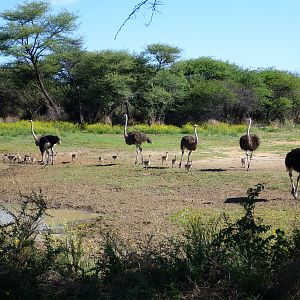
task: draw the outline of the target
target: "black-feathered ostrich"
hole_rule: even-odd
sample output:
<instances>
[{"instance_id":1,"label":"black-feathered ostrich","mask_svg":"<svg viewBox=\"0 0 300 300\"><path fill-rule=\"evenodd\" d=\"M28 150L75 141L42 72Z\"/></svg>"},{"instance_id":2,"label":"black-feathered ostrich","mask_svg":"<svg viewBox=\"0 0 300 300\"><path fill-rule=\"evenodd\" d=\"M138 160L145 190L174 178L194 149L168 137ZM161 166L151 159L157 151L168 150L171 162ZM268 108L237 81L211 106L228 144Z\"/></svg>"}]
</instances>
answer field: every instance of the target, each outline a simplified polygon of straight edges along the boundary
<instances>
[{"instance_id":1,"label":"black-feathered ostrich","mask_svg":"<svg viewBox=\"0 0 300 300\"><path fill-rule=\"evenodd\" d=\"M291 192L294 198L297 199L297 194L298 186L300 178L300 148L297 148L292 150L286 155L285 162L286 169L289 173L289 175L291 182L292 188ZM294 170L299 173L298 174L296 185L296 188L293 181L292 172Z\"/></svg>"},{"instance_id":2,"label":"black-feathered ostrich","mask_svg":"<svg viewBox=\"0 0 300 300\"><path fill-rule=\"evenodd\" d=\"M191 152L196 150L198 143L197 126L198 125L194 125L194 136L189 135L182 137L180 146L181 152L182 150L181 159L179 165L180 169L181 168L184 151L185 149L189 150L187 164L190 160L190 158Z\"/></svg>"},{"instance_id":3,"label":"black-feathered ostrich","mask_svg":"<svg viewBox=\"0 0 300 300\"><path fill-rule=\"evenodd\" d=\"M143 142L152 143L152 141L145 133L136 131L131 132L127 133L128 119L128 114L129 110L128 107L128 103L126 100L125 105L126 103L127 113L124 115L125 117L124 136L126 144L129 145L135 145L136 147L136 157L135 164L139 163L138 162L138 157L140 153L141 159L141 161L143 164L142 148L141 146Z\"/></svg>"},{"instance_id":4,"label":"black-feathered ostrich","mask_svg":"<svg viewBox=\"0 0 300 300\"><path fill-rule=\"evenodd\" d=\"M31 128L32 134L34 138L36 146L38 146L40 150L42 157L42 162L45 163L44 160L45 153L46 153L48 157L47 160L47 164L49 163L50 151L51 153L51 157L52 165L54 165L54 146L57 144L61 144L61 141L59 137L57 136L51 135L47 135L39 137L37 137L34 131L33 126L33 122L34 121L30 120L31 124Z\"/></svg>"},{"instance_id":5,"label":"black-feathered ostrich","mask_svg":"<svg viewBox=\"0 0 300 300\"><path fill-rule=\"evenodd\" d=\"M259 146L261 142L259 137L255 134L250 134L250 129L252 122L251 118L249 118L247 119L248 125L247 134L240 137L239 144L240 142L240 148L245 151L246 151L247 162L248 166L247 167L247 171L251 170L250 169L250 164L252 159L253 151L255 151Z\"/></svg>"}]
</instances>

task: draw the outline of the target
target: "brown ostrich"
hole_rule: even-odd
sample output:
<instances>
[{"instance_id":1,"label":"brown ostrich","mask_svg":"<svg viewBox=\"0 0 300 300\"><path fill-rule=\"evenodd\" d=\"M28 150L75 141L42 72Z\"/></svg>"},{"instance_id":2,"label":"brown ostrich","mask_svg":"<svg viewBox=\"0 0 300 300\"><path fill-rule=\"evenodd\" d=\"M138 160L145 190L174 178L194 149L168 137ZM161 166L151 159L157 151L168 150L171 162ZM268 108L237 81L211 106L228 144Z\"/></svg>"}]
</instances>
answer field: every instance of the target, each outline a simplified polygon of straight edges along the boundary
<instances>
[{"instance_id":1,"label":"brown ostrich","mask_svg":"<svg viewBox=\"0 0 300 300\"><path fill-rule=\"evenodd\" d=\"M248 172L250 169L250 164L252 159L253 151L255 151L259 146L261 142L260 143L260 139L257 135L253 134L250 134L250 129L252 121L251 118L249 118L247 119L248 125L247 134L240 137L239 144L240 142L240 148L245 151L246 151L247 165L248 163L247 170Z\"/></svg>"},{"instance_id":2,"label":"brown ostrich","mask_svg":"<svg viewBox=\"0 0 300 300\"><path fill-rule=\"evenodd\" d=\"M187 162L191 161L190 160L190 158L191 152L196 150L198 143L198 137L196 127L197 129L197 125L194 125L194 136L189 135L187 136L182 137L180 147L182 152L181 157L180 163L179 164L179 168L181 168L182 161L185 149L189 150Z\"/></svg>"},{"instance_id":3,"label":"brown ostrich","mask_svg":"<svg viewBox=\"0 0 300 300\"><path fill-rule=\"evenodd\" d=\"M38 146L40 150L42 157L42 163L46 163L44 161L45 152L48 156L46 164L50 163L49 162L50 154L51 151L51 157L52 165L54 165L54 146L57 144L61 144L61 141L59 137L57 136L51 135L47 135L39 137L37 137L34 131L33 126L33 122L34 121L30 120L31 124L31 128L32 134L34 138L36 146Z\"/></svg>"},{"instance_id":4,"label":"brown ostrich","mask_svg":"<svg viewBox=\"0 0 300 300\"><path fill-rule=\"evenodd\" d=\"M141 157L141 161L143 164L142 148L141 146L143 142L152 143L152 140L144 133L135 131L127 133L128 117L127 113L126 115L125 113L125 118L124 135L125 141L127 145L135 145L136 147L136 157L135 164L139 163L138 162L138 158L139 154Z\"/></svg>"},{"instance_id":5,"label":"brown ostrich","mask_svg":"<svg viewBox=\"0 0 300 300\"><path fill-rule=\"evenodd\" d=\"M292 150L286 155L285 162L286 169L289 173L289 175L291 182L292 188L291 193L296 200L297 198L297 194L298 186L300 178L300 148L297 148ZM299 173L298 174L298 175L296 183L296 188L293 181L292 172L293 170Z\"/></svg>"}]
</instances>

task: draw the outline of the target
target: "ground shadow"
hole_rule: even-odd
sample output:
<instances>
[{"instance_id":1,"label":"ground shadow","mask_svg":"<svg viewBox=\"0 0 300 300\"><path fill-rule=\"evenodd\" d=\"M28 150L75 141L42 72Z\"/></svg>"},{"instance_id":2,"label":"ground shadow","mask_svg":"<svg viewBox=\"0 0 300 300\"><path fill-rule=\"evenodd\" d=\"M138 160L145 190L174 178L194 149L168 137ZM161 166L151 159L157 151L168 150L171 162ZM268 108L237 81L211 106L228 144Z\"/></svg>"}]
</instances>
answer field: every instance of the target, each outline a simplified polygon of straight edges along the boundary
<instances>
[{"instance_id":1,"label":"ground shadow","mask_svg":"<svg viewBox=\"0 0 300 300\"><path fill-rule=\"evenodd\" d=\"M148 169L167 169L170 167L160 166L149 166Z\"/></svg>"},{"instance_id":2,"label":"ground shadow","mask_svg":"<svg viewBox=\"0 0 300 300\"><path fill-rule=\"evenodd\" d=\"M235 197L233 198L228 198L223 202L226 203L239 203L247 201L248 197ZM267 199L259 198L260 199L256 199L255 202L268 202L268 200Z\"/></svg>"},{"instance_id":3,"label":"ground shadow","mask_svg":"<svg viewBox=\"0 0 300 300\"><path fill-rule=\"evenodd\" d=\"M115 163L109 163L107 164L97 164L93 166L100 167L106 167L118 165Z\"/></svg>"},{"instance_id":4,"label":"ground shadow","mask_svg":"<svg viewBox=\"0 0 300 300\"><path fill-rule=\"evenodd\" d=\"M206 169L200 169L197 171L204 172L224 172L228 170L220 168L211 169L213 168L210 168Z\"/></svg>"},{"instance_id":5,"label":"ground shadow","mask_svg":"<svg viewBox=\"0 0 300 300\"><path fill-rule=\"evenodd\" d=\"M68 164L72 162L69 161L62 161L62 164Z\"/></svg>"}]
</instances>

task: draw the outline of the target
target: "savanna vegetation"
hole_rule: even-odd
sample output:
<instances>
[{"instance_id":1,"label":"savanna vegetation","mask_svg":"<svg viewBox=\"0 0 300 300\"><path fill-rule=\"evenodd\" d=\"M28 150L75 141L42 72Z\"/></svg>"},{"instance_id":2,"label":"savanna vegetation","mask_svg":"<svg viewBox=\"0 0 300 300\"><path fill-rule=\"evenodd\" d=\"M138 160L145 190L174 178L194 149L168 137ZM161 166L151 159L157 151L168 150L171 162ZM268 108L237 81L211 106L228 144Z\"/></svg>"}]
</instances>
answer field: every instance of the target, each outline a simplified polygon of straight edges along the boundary
<instances>
[{"instance_id":1,"label":"savanna vegetation","mask_svg":"<svg viewBox=\"0 0 300 300\"><path fill-rule=\"evenodd\" d=\"M11 222L0 226L0 257L1 265L0 280L1 284L0 295L1 299L157 299L293 299L299 295L299 286L295 285L299 278L299 271L295 271L299 267L300 233L296 226L289 235L279 228L271 231L271 227L255 216L256 200L265 186L260 183L253 188L248 189L247 196L241 203L243 210L242 215L234 221L225 216L218 219L205 220L198 215L186 215L182 222L182 233L158 244L152 242L150 237L145 243L135 246L126 244L117 236L108 230L103 230L96 221L68 229L58 237L53 235L47 229L38 234L41 229L41 218L46 214L46 203L42 194L34 193L25 197L21 195L21 207L18 213L4 208L11 217Z\"/></svg>"},{"instance_id":2,"label":"savanna vegetation","mask_svg":"<svg viewBox=\"0 0 300 300\"><path fill-rule=\"evenodd\" d=\"M191 122L202 122L212 118L223 122L238 123L246 116L250 115L259 122L266 123L289 120L299 123L300 93L300 80L298 74L274 69L245 69L229 62L203 57L185 60L180 58L182 50L175 46L157 43L148 45L141 53L133 53L103 49L96 51L83 50L84 46L82 39L76 37L77 15L66 11L56 14L52 13L49 3L41 1L31 1L17 6L15 9L1 12L0 35L0 55L8 59L0 67L1 88L0 95L0 116L4 118L13 117L24 119L66 120L82 124L100 122L111 124L120 124L124 111L122 104L126 99L131 103L132 122L171 124L179 126Z\"/></svg>"},{"instance_id":3,"label":"savanna vegetation","mask_svg":"<svg viewBox=\"0 0 300 300\"><path fill-rule=\"evenodd\" d=\"M55 166L47 167L31 164L26 165L4 161L0 165L0 202L20 201L20 210L1 207L10 217L9 222L0 224L0 299L298 299L300 294L299 255L300 243L298 203L291 201L289 180L284 170L283 156L299 141L300 75L276 69L245 69L232 63L206 57L184 60L180 58L182 50L175 46L158 43L149 45L140 53L104 49L97 51L84 51L84 41L76 35L78 15L65 11L54 15L48 1L27 1L13 9L0 12L0 55L7 58L0 66L0 118L0 153L11 153L39 155L32 138L28 119L35 119L35 129L38 134L58 134L62 140ZM153 143L144 148L144 154L152 154L153 164L146 172L140 165L133 166L134 150L123 142L124 101L130 102L130 127L153 136ZM181 169L161 165L161 154L168 150L171 155L178 155L180 137L193 132L193 123L198 123L200 143L196 152L191 155L194 161L192 173L187 174ZM68 225L59 233L44 227L42 219L47 215L47 207L86 209L100 214L98 219L79 224ZM254 156L253 172L245 172L240 166L238 139L247 130L241 123L246 116L251 116L259 126L252 129L261 137L260 155ZM70 164L70 154L76 151L79 160ZM110 162L113 153L119 155L117 163ZM104 156L105 164L99 164L98 155Z\"/></svg>"}]
</instances>

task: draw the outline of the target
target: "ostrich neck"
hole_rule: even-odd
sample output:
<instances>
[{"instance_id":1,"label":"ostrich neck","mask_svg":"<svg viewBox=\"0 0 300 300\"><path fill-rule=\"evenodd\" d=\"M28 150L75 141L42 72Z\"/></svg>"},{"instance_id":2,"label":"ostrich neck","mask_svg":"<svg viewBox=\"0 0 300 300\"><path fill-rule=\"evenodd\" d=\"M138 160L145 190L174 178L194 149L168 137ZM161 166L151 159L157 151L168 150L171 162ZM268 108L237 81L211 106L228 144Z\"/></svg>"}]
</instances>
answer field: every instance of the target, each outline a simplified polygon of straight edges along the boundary
<instances>
[{"instance_id":1,"label":"ostrich neck","mask_svg":"<svg viewBox=\"0 0 300 300\"><path fill-rule=\"evenodd\" d=\"M198 144L198 137L196 127L194 129L194 133L196 144Z\"/></svg>"},{"instance_id":2,"label":"ostrich neck","mask_svg":"<svg viewBox=\"0 0 300 300\"><path fill-rule=\"evenodd\" d=\"M32 134L36 142L38 142L38 139L34 132L33 126L33 122L31 120L31 128Z\"/></svg>"},{"instance_id":3,"label":"ostrich neck","mask_svg":"<svg viewBox=\"0 0 300 300\"><path fill-rule=\"evenodd\" d=\"M126 113L125 115L125 119L124 134L125 139L128 135L127 132L128 117Z\"/></svg>"},{"instance_id":4,"label":"ostrich neck","mask_svg":"<svg viewBox=\"0 0 300 300\"><path fill-rule=\"evenodd\" d=\"M249 123L247 131L247 135L249 138L250 134L251 120L249 120Z\"/></svg>"}]
</instances>

